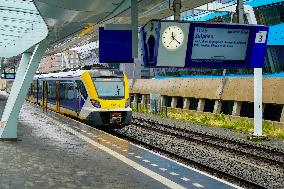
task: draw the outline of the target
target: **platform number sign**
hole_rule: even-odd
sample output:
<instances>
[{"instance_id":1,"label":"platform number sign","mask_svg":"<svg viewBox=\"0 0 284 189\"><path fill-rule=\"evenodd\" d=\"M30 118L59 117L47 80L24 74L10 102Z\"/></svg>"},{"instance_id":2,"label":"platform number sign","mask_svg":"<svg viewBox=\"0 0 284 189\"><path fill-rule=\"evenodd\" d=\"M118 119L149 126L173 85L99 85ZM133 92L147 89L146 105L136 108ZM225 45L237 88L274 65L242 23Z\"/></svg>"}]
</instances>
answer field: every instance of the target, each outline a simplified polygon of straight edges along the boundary
<instances>
[{"instance_id":1,"label":"platform number sign","mask_svg":"<svg viewBox=\"0 0 284 189\"><path fill-rule=\"evenodd\" d=\"M260 32L256 33L255 43L265 43L266 41L267 35L267 31L258 31Z\"/></svg>"}]
</instances>

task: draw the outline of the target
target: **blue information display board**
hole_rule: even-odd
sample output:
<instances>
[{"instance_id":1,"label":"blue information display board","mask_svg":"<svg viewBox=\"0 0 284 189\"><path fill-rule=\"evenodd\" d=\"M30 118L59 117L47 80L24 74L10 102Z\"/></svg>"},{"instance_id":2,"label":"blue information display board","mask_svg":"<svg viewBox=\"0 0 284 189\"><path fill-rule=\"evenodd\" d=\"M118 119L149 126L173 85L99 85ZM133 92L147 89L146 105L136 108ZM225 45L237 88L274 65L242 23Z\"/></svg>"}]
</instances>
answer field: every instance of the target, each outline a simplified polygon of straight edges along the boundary
<instances>
[{"instance_id":1,"label":"blue information display board","mask_svg":"<svg viewBox=\"0 0 284 189\"><path fill-rule=\"evenodd\" d=\"M133 63L132 52L132 31L130 30L106 30L103 28L99 28L99 62L102 63Z\"/></svg>"},{"instance_id":2,"label":"blue information display board","mask_svg":"<svg viewBox=\"0 0 284 189\"><path fill-rule=\"evenodd\" d=\"M264 58L266 51L267 36L268 32L268 27L264 26L254 25L227 24L219 23L189 22L160 21L151 21L150 23L145 25L142 30L143 59L146 67L197 67L220 68L259 68L263 67ZM152 28L148 25L156 26L155 30L157 34L155 35ZM148 43L150 38L153 43ZM152 55L152 57L147 56Z\"/></svg>"}]
</instances>

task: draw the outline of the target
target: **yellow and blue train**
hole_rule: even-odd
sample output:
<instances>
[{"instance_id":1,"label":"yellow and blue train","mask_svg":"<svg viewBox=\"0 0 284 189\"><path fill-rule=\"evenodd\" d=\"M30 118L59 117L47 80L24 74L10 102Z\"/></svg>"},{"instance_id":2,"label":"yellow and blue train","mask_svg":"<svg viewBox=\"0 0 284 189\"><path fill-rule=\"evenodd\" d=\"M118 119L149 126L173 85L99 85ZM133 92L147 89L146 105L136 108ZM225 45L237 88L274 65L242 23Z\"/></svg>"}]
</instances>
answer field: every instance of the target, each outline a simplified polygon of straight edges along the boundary
<instances>
[{"instance_id":1,"label":"yellow and blue train","mask_svg":"<svg viewBox=\"0 0 284 189\"><path fill-rule=\"evenodd\" d=\"M91 124L99 126L106 125L127 125L131 124L132 112L130 105L128 82L126 75L120 71L112 69L96 69L94 70L81 70L65 72L44 74L35 76L30 88L27 99L31 102L35 103L45 108L50 109L59 113L78 118Z\"/></svg>"}]
</instances>

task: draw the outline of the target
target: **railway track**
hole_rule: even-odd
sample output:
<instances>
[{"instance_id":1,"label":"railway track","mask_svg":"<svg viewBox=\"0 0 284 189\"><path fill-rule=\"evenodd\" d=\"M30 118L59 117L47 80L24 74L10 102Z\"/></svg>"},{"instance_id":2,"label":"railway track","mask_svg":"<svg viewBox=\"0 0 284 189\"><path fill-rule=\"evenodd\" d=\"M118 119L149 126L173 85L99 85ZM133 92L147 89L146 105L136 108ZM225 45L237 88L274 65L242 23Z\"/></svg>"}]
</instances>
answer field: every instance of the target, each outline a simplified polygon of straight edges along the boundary
<instances>
[{"instance_id":1,"label":"railway track","mask_svg":"<svg viewBox=\"0 0 284 189\"><path fill-rule=\"evenodd\" d=\"M250 143L246 143L243 141L238 141L230 139L223 138L216 136L214 136L204 133L197 132L182 128L178 128L176 127L163 124L150 120L141 119L135 118L132 122L137 126L149 129L153 131L162 133L168 135L173 136L189 141L193 141L199 143L233 152L237 152L248 157L258 159L256 160L261 160L267 163L271 163L273 165L277 164L280 166L284 167L284 152L275 149L262 146L258 146L254 144Z\"/></svg>"},{"instance_id":2,"label":"railway track","mask_svg":"<svg viewBox=\"0 0 284 189\"><path fill-rule=\"evenodd\" d=\"M144 129L151 133L157 133L157 134L176 138L206 146L210 146L210 147L236 154L236 156L243 156L247 159L251 159L255 162L260 162L260 164L264 164L275 167L283 168L284 163L283 159L284 157L284 153L276 149L265 147L258 146L240 141L235 141L228 139L222 138L204 133L195 132L189 130L161 124L155 121L138 118L134 118L131 126L139 127ZM225 179L235 183L243 187L248 188L268 188L260 184L252 181L251 182L250 178L246 178L217 169L211 166L207 165L186 157L181 154L175 153L160 146L143 141L138 138L123 133L119 131L107 131L112 134L117 136L128 140L132 142L143 146L147 148L163 154L182 162L186 164L193 165L198 168Z\"/></svg>"}]
</instances>

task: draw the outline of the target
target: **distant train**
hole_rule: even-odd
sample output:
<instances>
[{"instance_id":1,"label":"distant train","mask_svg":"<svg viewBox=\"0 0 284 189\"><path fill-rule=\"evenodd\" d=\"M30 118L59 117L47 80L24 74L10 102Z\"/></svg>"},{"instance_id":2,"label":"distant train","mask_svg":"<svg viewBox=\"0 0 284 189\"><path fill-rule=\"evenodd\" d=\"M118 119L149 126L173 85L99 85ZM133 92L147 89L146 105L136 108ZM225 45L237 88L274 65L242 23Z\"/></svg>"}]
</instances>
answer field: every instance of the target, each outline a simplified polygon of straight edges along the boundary
<instances>
[{"instance_id":1,"label":"distant train","mask_svg":"<svg viewBox=\"0 0 284 189\"><path fill-rule=\"evenodd\" d=\"M81 70L57 73L44 74L35 76L28 93L27 99L31 102L35 103L43 107L50 109L59 113L78 118L91 124L99 126L106 125L127 125L131 124L132 112L130 105L128 82L126 75L121 71L110 69L98 69L94 70Z\"/></svg>"}]
</instances>

